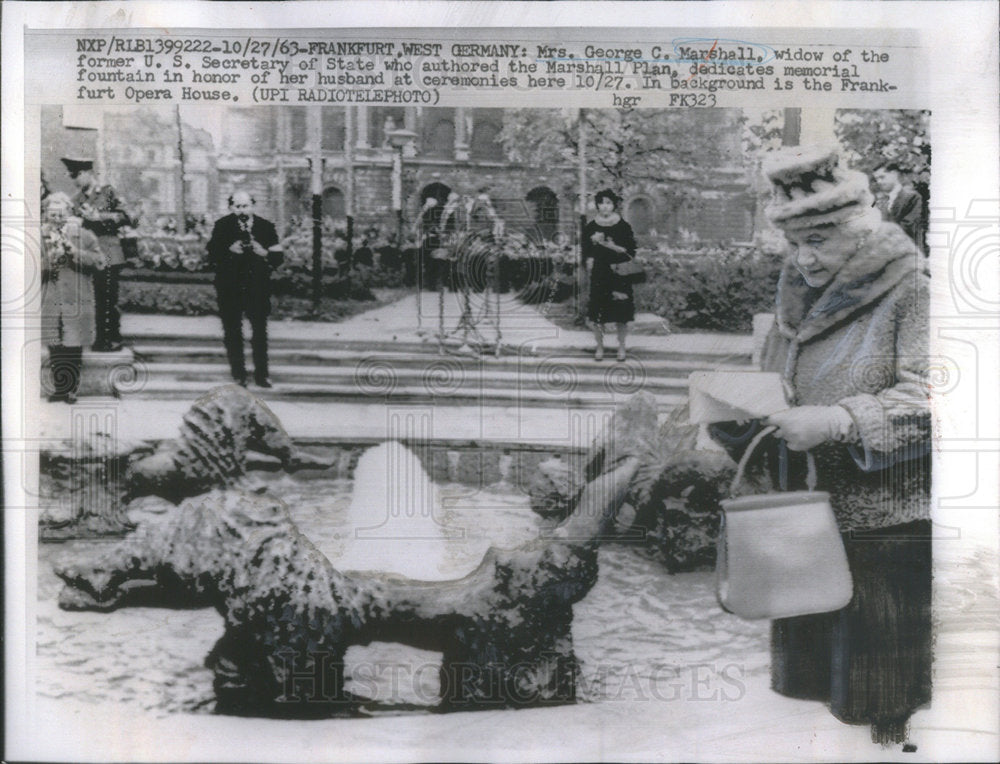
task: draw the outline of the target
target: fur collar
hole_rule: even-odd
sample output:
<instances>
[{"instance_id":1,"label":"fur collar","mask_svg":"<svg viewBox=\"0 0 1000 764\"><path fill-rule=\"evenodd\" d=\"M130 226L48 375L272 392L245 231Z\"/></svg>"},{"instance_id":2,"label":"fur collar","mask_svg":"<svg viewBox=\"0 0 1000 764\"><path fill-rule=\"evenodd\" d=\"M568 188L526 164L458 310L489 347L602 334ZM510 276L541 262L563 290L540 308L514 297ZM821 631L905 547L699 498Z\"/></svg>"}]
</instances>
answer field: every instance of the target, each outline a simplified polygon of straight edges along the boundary
<instances>
[{"instance_id":1,"label":"fur collar","mask_svg":"<svg viewBox=\"0 0 1000 764\"><path fill-rule=\"evenodd\" d=\"M877 230L870 234L860 249L825 288L813 289L807 285L795 265L793 256L786 261L779 279L776 307L776 314L779 330L787 339L802 342L809 340L851 317L893 288L904 278L912 276L917 266L917 250L914 244L896 224L883 222Z\"/></svg>"}]
</instances>

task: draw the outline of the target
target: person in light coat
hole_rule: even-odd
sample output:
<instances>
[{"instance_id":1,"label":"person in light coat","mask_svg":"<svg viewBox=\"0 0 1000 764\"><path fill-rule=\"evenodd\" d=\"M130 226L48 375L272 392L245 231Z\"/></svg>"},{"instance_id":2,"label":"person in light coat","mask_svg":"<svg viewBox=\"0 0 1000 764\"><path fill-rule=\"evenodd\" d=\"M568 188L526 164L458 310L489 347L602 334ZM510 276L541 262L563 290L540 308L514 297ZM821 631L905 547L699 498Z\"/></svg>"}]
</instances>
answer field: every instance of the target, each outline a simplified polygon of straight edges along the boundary
<instances>
[{"instance_id":1,"label":"person in light coat","mask_svg":"<svg viewBox=\"0 0 1000 764\"><path fill-rule=\"evenodd\" d=\"M93 233L83 227L80 219L71 216L72 201L65 193L48 194L43 203L43 221L41 227L42 317L42 341L48 347L51 384L50 399L72 403L76 400L81 378L83 347L92 345L95 335L93 276L107 266L107 259Z\"/></svg>"}]
</instances>

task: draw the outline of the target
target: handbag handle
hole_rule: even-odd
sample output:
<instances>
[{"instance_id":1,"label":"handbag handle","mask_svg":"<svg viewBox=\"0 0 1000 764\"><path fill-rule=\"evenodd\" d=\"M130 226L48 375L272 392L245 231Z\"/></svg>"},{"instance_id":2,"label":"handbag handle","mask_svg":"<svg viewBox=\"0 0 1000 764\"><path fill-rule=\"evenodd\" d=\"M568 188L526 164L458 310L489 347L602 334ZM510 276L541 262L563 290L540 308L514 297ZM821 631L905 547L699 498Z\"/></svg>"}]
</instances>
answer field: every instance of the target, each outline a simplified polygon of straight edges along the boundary
<instances>
[{"instance_id":1,"label":"handbag handle","mask_svg":"<svg viewBox=\"0 0 1000 764\"><path fill-rule=\"evenodd\" d=\"M746 467L752 454L764 438L778 430L778 426L770 425L765 427L753 438L744 452L738 464L736 472L730 486L730 496L734 498L744 475ZM807 470L806 483L809 491L814 491L817 483L816 467L814 456L810 451L806 451L807 463Z\"/></svg>"}]
</instances>

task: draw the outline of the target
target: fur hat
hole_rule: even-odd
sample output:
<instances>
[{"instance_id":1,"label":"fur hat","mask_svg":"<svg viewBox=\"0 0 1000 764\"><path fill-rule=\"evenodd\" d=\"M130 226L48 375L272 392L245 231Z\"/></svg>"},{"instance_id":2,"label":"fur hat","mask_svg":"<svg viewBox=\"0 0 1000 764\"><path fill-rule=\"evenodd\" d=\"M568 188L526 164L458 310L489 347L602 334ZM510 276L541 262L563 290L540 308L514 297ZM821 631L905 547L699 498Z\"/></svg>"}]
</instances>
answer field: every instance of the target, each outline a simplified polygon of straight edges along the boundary
<instances>
[{"instance_id":1,"label":"fur hat","mask_svg":"<svg viewBox=\"0 0 1000 764\"><path fill-rule=\"evenodd\" d=\"M788 230L804 229L837 225L867 214L871 210L874 199L869 189L869 179L864 173L840 168L838 149L830 147L795 147L776 152L765 161L764 171L773 186L773 196L766 209L767 216L775 226Z\"/></svg>"}]
</instances>

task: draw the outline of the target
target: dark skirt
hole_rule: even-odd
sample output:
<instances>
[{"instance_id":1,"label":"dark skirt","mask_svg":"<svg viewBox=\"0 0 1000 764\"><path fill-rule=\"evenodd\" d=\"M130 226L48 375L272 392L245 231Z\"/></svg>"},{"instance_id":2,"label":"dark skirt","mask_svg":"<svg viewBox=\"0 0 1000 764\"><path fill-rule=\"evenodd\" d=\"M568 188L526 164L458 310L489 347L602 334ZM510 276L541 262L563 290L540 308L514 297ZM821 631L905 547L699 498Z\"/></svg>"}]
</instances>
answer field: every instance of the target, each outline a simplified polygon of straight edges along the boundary
<instances>
[{"instance_id":1,"label":"dark skirt","mask_svg":"<svg viewBox=\"0 0 1000 764\"><path fill-rule=\"evenodd\" d=\"M831 613L777 620L771 624L772 688L785 696L826 701L836 718L851 724L871 724L873 741L885 744L905 741L907 721L914 711L930 701L932 648L931 593L931 528L928 520L872 531L843 534L854 585L854 596L847 608Z\"/></svg>"},{"instance_id":2,"label":"dark skirt","mask_svg":"<svg viewBox=\"0 0 1000 764\"><path fill-rule=\"evenodd\" d=\"M635 311L632 285L611 272L609 266L595 266L591 279L591 286L588 305L587 318L594 323L627 323L634 320ZM624 299L615 299L614 292L624 295Z\"/></svg>"}]
</instances>

